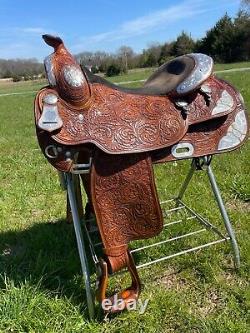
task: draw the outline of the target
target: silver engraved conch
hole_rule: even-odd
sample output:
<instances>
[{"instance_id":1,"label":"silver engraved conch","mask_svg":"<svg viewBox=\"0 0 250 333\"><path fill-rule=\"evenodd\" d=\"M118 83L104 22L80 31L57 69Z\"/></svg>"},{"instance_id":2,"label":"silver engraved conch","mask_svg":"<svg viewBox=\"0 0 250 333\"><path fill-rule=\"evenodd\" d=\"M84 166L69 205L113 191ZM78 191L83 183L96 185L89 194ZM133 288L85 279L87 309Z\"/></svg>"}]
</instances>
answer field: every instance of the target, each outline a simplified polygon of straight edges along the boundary
<instances>
[{"instance_id":1,"label":"silver engraved conch","mask_svg":"<svg viewBox=\"0 0 250 333\"><path fill-rule=\"evenodd\" d=\"M50 132L54 131L61 128L63 124L62 120L58 112L57 101L58 103L58 98L56 95L52 94L46 94L43 99L43 103L42 114L38 122L38 127L43 130Z\"/></svg>"}]
</instances>

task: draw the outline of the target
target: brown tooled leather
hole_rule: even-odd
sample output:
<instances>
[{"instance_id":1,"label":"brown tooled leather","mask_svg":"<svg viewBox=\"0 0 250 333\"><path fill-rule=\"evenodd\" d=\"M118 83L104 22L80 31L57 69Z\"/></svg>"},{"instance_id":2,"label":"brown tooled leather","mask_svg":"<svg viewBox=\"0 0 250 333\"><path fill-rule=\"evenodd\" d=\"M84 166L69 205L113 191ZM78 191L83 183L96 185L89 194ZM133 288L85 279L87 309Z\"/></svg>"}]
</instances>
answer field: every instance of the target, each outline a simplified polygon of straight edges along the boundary
<instances>
[{"instance_id":1,"label":"brown tooled leather","mask_svg":"<svg viewBox=\"0 0 250 333\"><path fill-rule=\"evenodd\" d=\"M104 247L113 272L125 267L127 245L131 240L135 240L149 238L155 236L161 231L163 223L163 219L154 181L151 159L147 153L123 155L109 155L97 149L93 159L93 165L91 171L91 194L98 225L101 235Z\"/></svg>"},{"instance_id":2,"label":"brown tooled leather","mask_svg":"<svg viewBox=\"0 0 250 333\"><path fill-rule=\"evenodd\" d=\"M189 126L195 124L199 124L208 120L212 120L216 118L220 118L234 111L237 103L236 100L235 92L230 85L227 84L223 81L219 79L215 76L212 76L203 84L211 90L210 98L199 89L198 91L192 93L185 97L185 99L188 103L187 119ZM215 107L223 92L226 92L231 96L233 102L231 107L219 113L211 114Z\"/></svg>"},{"instance_id":3,"label":"brown tooled leather","mask_svg":"<svg viewBox=\"0 0 250 333\"><path fill-rule=\"evenodd\" d=\"M211 77L205 84L212 90L209 102L201 91L195 92L186 97L186 101L189 103L186 115L178 108L172 100L167 97L151 96L142 96L129 94L98 84L93 84L92 89L92 94L91 105L86 109L84 108L79 114L79 109L69 106L60 98L58 104L58 110L64 125L61 129L52 134L53 139L58 143L62 145L72 145L88 143L93 143L105 152L113 154L132 153L147 151L152 151L171 146L181 140L188 131L188 125L197 124L217 118L220 118L234 111L236 107L236 100L234 97L232 107L227 109L222 113L212 115L212 112L224 89L233 97L235 95L230 86L224 84L215 77ZM51 89L46 89L40 92L39 99L40 110L42 107L42 100L44 95L52 92L57 93Z\"/></svg>"},{"instance_id":4,"label":"brown tooled leather","mask_svg":"<svg viewBox=\"0 0 250 333\"><path fill-rule=\"evenodd\" d=\"M103 251L106 256L106 262L102 264L103 273L100 280L99 297L102 301L106 297L107 279L107 264L113 273L127 267L132 277L132 285L124 291L118 294L118 297L123 299L125 305L129 300L138 298L140 291L140 282L133 259L128 250L129 241L149 238L159 234L163 226L163 218L157 194L153 176L152 163L150 157L147 153L123 155L109 155L97 149L93 159L93 165L91 169L91 192L94 209L98 226L104 247ZM112 312L117 311L112 306Z\"/></svg>"},{"instance_id":5,"label":"brown tooled leather","mask_svg":"<svg viewBox=\"0 0 250 333\"><path fill-rule=\"evenodd\" d=\"M111 302L111 305L109 309L105 310L105 312L109 312L113 313L118 312L124 310L131 301L138 300L141 290L141 282L132 256L129 251L127 251L126 258L126 266L131 276L132 283L130 287L118 293L111 296L112 297L107 297L106 293L108 285L108 266L106 262L102 259L100 259L100 266L102 273L99 279L99 286L97 292L97 299L100 303L108 298ZM119 306L119 309L117 306L117 300L122 301ZM116 302L114 301L116 297Z\"/></svg>"},{"instance_id":6,"label":"brown tooled leather","mask_svg":"<svg viewBox=\"0 0 250 333\"><path fill-rule=\"evenodd\" d=\"M92 86L92 103L88 108L81 111L81 117L78 109L68 106L64 101L60 99L58 105L58 110L64 125L60 130L53 134L53 138L60 144L69 145L88 143L93 143L104 151L108 153L116 154L147 151L157 149L171 145L178 141L183 137L187 130L187 124L182 115L174 106L167 97L142 97L135 95L126 94L98 84ZM52 92L52 89L41 91L39 98L41 109L43 95Z\"/></svg>"},{"instance_id":7,"label":"brown tooled leather","mask_svg":"<svg viewBox=\"0 0 250 333\"><path fill-rule=\"evenodd\" d=\"M228 131L230 127L234 122L236 117L239 112L245 111L245 115L247 120L247 128L246 132L249 133L249 125L248 116L241 99L240 96L230 84L224 81L220 80L224 85L224 87L232 94L230 95L234 97L234 101L236 106L234 110L229 114L216 119L212 119L201 123L189 126L188 131L181 141L183 143L191 143L194 149L192 157L197 157L216 154L225 153L225 150L218 150L218 145L220 141L225 135ZM172 147L167 147L167 148L152 152L151 155L153 163L164 163L177 160L175 156L172 155L171 151ZM226 151L232 151L238 148L243 145L249 134L247 134L244 139L237 145L231 148L227 148Z\"/></svg>"},{"instance_id":8,"label":"brown tooled leather","mask_svg":"<svg viewBox=\"0 0 250 333\"><path fill-rule=\"evenodd\" d=\"M45 149L50 146L53 146L57 147L58 146L56 142L50 137L48 136L46 132L36 128L36 132L40 148L43 153L50 164L56 168L58 170L64 172L69 172L71 169L73 164L73 160L69 159L68 160L65 158L65 154L67 150L64 146L63 152L59 152L57 157L56 158L52 158L48 157L45 153Z\"/></svg>"},{"instance_id":9,"label":"brown tooled leather","mask_svg":"<svg viewBox=\"0 0 250 333\"><path fill-rule=\"evenodd\" d=\"M68 51L65 47L64 44L60 38L53 38L51 35L51 38L44 38L47 43L54 48L54 53L50 55L53 68L53 72L56 80L58 93L62 98L73 106L78 107L84 107L89 100L91 96L91 91L84 73L82 71L80 66L72 55ZM81 85L76 87L71 85L65 80L64 71L65 67L72 67L80 71L84 77L84 81Z\"/></svg>"}]
</instances>

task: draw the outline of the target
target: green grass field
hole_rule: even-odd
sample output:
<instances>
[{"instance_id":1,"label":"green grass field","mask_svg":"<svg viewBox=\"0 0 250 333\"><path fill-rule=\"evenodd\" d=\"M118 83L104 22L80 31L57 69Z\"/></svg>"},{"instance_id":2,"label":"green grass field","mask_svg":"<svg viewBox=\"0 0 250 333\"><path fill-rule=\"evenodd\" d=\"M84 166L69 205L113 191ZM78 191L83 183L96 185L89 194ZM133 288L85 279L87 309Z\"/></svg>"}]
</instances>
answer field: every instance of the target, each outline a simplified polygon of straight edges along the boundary
<instances>
[{"instance_id":1,"label":"green grass field","mask_svg":"<svg viewBox=\"0 0 250 333\"><path fill-rule=\"evenodd\" d=\"M229 244L223 243L201 251L173 259L140 271L144 287L141 296L142 301L149 299L147 311L142 315L135 311L122 313L116 316L103 318L97 308L97 320L88 322L83 284L73 228L65 222L65 193L60 189L56 172L47 162L41 153L36 140L33 118L33 101L35 93L23 95L0 96L0 145L1 149L0 166L0 332L158 332L195 333L199 332L230 333L246 333L250 331L249 315L250 297L249 283L250 251L249 213L250 209L249 141L240 149L234 152L214 157L213 168L235 230L240 247L242 264L238 272L233 270L232 259ZM208 182L199 171L186 196L186 201L223 230L217 209L208 186ZM154 167L159 189L166 188L166 192L161 193L161 199L175 195L191 162L184 161L180 163ZM191 239L165 245L160 249L135 256L138 263L173 251L213 239L207 231ZM220 76L234 84L241 92L250 110L250 71L220 74ZM0 86L0 94L7 93L38 90L42 83L25 83ZM111 79L116 82L145 79L151 72L147 70ZM166 230L165 235L170 236L183 233L197 227L191 222L183 227L177 226ZM130 283L127 275L112 277L111 288ZM249 67L250 64L236 64L237 67ZM218 69L226 68L221 65Z\"/></svg>"}]
</instances>

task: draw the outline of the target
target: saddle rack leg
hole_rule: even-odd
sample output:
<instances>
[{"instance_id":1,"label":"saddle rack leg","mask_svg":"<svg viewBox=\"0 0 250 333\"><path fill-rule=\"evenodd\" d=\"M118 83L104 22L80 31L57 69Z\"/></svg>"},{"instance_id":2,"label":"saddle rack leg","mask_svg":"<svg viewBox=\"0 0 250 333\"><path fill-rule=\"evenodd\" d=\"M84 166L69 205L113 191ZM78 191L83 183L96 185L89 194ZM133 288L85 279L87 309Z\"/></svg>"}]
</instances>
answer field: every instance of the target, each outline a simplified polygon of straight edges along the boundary
<instances>
[{"instance_id":1,"label":"saddle rack leg","mask_svg":"<svg viewBox=\"0 0 250 333\"><path fill-rule=\"evenodd\" d=\"M77 207L78 213L80 220L82 220L84 216L83 206L82 201L82 197L80 183L79 177L74 176L73 178L75 195L76 197ZM73 221L72 213L68 196L68 193L67 195L67 206L66 211L67 221L70 225Z\"/></svg>"},{"instance_id":2,"label":"saddle rack leg","mask_svg":"<svg viewBox=\"0 0 250 333\"><path fill-rule=\"evenodd\" d=\"M78 175L74 175L70 173L65 174L66 178L67 192L70 206L72 214L73 223L76 237L78 250L81 264L82 271L84 279L86 291L87 305L90 319L94 319L94 301L92 293L91 285L90 280L90 276L87 259L86 254L84 241L82 233L79 214L77 204L77 200L75 188L75 184L74 177L79 177Z\"/></svg>"},{"instance_id":3,"label":"saddle rack leg","mask_svg":"<svg viewBox=\"0 0 250 333\"><path fill-rule=\"evenodd\" d=\"M182 199L189 184L193 176L196 169L195 164L195 162L193 158L190 168L190 169L182 185L178 195L176 199L177 205L179 200L183 200Z\"/></svg>"},{"instance_id":4,"label":"saddle rack leg","mask_svg":"<svg viewBox=\"0 0 250 333\"><path fill-rule=\"evenodd\" d=\"M212 156L207 156L203 157L193 158L190 169L185 179L177 197L176 200L177 205L179 205L192 178L196 170L202 170L206 169L207 174L211 185L212 190L223 220L231 245L234 257L234 265L237 270L240 266L240 254L238 245L235 234L233 229L225 207L222 197L212 170L211 164Z\"/></svg>"},{"instance_id":5,"label":"saddle rack leg","mask_svg":"<svg viewBox=\"0 0 250 333\"><path fill-rule=\"evenodd\" d=\"M237 270L240 266L240 254L238 244L236 239L235 234L230 221L220 192L214 175L210 164L208 164L207 167L207 172L210 183L216 200L223 220L228 234L229 235L232 248L234 256L234 265Z\"/></svg>"}]
</instances>

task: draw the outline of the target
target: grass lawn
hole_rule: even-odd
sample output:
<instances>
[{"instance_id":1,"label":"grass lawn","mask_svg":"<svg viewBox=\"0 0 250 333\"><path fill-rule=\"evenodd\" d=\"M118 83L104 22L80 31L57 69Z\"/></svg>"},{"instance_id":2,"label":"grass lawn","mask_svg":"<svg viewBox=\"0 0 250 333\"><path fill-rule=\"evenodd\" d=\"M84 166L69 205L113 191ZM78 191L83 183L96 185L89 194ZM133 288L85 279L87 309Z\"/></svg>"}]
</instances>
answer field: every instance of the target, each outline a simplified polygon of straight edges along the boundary
<instances>
[{"instance_id":1,"label":"grass lawn","mask_svg":"<svg viewBox=\"0 0 250 333\"><path fill-rule=\"evenodd\" d=\"M234 152L214 157L213 168L235 230L240 247L242 264L240 270L236 273L232 268L232 259L229 244L223 243L202 251L172 259L140 271L144 287L141 296L142 301L150 300L145 314L141 315L137 312L125 312L101 322L102 316L97 308L98 317L94 322L88 322L85 298L73 227L65 223L65 193L60 189L56 173L43 157L37 144L33 120L33 101L35 93L26 95L15 95L0 97L0 145L1 149L0 166L0 332L172 332L183 333L187 332L246 333L250 331L249 320L250 292L248 287L250 262L250 237L249 227L250 205L249 140L241 149ZM196 208L216 225L222 226L214 201L210 196L208 182L199 171L186 196L186 202ZM189 166L189 161L155 167L158 189L167 189L161 193L161 198L172 196L178 189ZM209 233L205 232L189 240L168 244L159 249L135 256L138 262L197 244L211 239ZM250 71L219 74L220 76L234 84L241 92L250 110ZM0 86L0 94L36 90L40 88L41 83L24 83L20 84ZM177 225L166 230L165 235L170 236L187 232L195 225L191 223L182 227ZM118 77L119 81L140 80L151 74L149 70ZM112 278L111 288L129 283L128 275ZM244 62L236 67L249 67ZM112 78L116 83L118 78ZM216 69L226 68L217 66Z\"/></svg>"}]
</instances>

